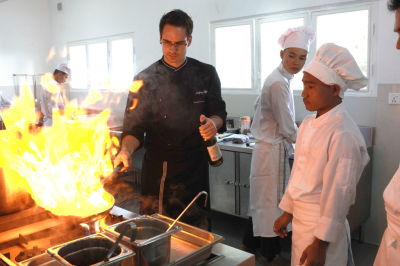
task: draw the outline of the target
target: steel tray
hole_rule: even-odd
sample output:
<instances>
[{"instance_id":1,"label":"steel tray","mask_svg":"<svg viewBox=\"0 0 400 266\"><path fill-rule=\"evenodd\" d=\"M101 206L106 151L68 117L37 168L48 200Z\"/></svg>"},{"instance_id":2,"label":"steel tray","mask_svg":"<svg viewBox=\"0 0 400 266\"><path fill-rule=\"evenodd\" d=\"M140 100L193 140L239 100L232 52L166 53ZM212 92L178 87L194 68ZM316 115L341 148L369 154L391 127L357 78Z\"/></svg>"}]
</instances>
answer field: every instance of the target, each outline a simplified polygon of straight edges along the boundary
<instances>
[{"instance_id":1,"label":"steel tray","mask_svg":"<svg viewBox=\"0 0 400 266\"><path fill-rule=\"evenodd\" d=\"M208 258L211 254L211 251L214 245L223 241L225 239L220 236L178 221L176 224L182 227L182 231L175 233L171 236L171 247L170 262L167 266L190 266ZM165 221L171 224L174 222L174 219L158 214L154 214L151 216Z\"/></svg>"}]
</instances>

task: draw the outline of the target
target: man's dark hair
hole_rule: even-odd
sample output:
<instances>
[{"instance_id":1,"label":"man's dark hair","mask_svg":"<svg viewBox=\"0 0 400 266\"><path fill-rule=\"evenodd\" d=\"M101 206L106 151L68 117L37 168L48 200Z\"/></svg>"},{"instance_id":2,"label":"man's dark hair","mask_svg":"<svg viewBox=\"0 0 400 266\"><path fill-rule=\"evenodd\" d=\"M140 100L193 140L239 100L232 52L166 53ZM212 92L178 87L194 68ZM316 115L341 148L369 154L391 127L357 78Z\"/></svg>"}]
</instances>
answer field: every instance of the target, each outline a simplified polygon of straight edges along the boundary
<instances>
[{"instance_id":1,"label":"man's dark hair","mask_svg":"<svg viewBox=\"0 0 400 266\"><path fill-rule=\"evenodd\" d=\"M162 35L163 27L167 24L177 27L185 27L186 29L186 35L188 39L192 34L193 28L193 22L191 18L188 14L183 11L179 9L175 9L163 15L160 21L159 26L160 35Z\"/></svg>"},{"instance_id":2,"label":"man's dark hair","mask_svg":"<svg viewBox=\"0 0 400 266\"><path fill-rule=\"evenodd\" d=\"M398 10L396 9L400 8L400 0L388 0L387 6L390 12L391 10L392 12Z\"/></svg>"},{"instance_id":3,"label":"man's dark hair","mask_svg":"<svg viewBox=\"0 0 400 266\"><path fill-rule=\"evenodd\" d=\"M57 75L59 73L64 74L62 75L66 74L68 74L64 72L59 70L55 69L53 73L53 76Z\"/></svg>"}]
</instances>

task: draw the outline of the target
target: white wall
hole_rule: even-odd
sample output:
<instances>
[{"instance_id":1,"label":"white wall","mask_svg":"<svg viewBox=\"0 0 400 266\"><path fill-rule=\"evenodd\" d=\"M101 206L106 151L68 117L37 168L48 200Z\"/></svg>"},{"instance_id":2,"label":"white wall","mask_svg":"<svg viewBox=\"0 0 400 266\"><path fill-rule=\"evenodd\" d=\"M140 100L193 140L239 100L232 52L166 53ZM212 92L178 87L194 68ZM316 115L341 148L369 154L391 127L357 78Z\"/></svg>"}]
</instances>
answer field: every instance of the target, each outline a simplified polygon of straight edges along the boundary
<instances>
[{"instance_id":1,"label":"white wall","mask_svg":"<svg viewBox=\"0 0 400 266\"><path fill-rule=\"evenodd\" d=\"M210 64L209 33L209 22L214 21L317 6L350 2L343 0L298 0L286 1L264 0L177 0L173 1L151 0L146 1L132 0L34 0L10 0L0 5L0 86L12 86L10 74L26 72L37 73L54 69L59 62L64 60L59 53L67 42L133 32L135 33L135 41L137 69L142 70L162 56L159 42L158 23L162 14L178 7L191 15L194 21L193 43L187 55ZM378 90L378 97L348 97L344 101L349 113L359 125L376 126L376 139L375 146L376 156L373 161L373 203L365 237L366 241L378 244L386 226L382 196L383 190L398 166L400 142L387 129L398 123L398 110L392 112L395 107L386 105L387 95L391 90L392 85L381 85ZM393 32L394 15L387 12L385 0L379 2L379 18L377 26L378 38L378 57L377 64L378 82L384 84L400 84L400 52L395 50L396 36ZM227 110L230 116L254 115L253 105L256 95L223 95L227 103ZM296 120L301 121L308 113L298 95L295 99L296 113ZM58 53L46 66L45 60L49 50L53 45ZM121 104L112 108L122 113L126 100L126 95L122 95ZM69 97L82 99L87 93L70 92ZM62 2L63 10L58 12L56 6L58 2ZM105 106L95 106L101 109Z\"/></svg>"},{"instance_id":2,"label":"white wall","mask_svg":"<svg viewBox=\"0 0 400 266\"><path fill-rule=\"evenodd\" d=\"M48 4L48 0L37 0L33 1L21 0L10 0L0 4L0 91L9 98L14 97L13 82L12 74L36 74L46 72L46 59L50 49L50 32Z\"/></svg>"}]
</instances>

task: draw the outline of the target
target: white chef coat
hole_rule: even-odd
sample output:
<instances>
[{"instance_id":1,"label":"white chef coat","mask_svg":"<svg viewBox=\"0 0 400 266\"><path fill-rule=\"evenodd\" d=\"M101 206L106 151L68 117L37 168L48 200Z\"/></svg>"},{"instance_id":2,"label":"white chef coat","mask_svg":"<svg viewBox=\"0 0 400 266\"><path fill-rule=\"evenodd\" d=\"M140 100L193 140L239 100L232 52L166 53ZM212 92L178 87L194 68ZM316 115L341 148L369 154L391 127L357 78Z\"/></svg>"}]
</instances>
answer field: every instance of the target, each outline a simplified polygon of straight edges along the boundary
<instances>
[{"instance_id":1,"label":"white chef coat","mask_svg":"<svg viewBox=\"0 0 400 266\"><path fill-rule=\"evenodd\" d=\"M326 241L331 242L330 246L335 245L346 237L350 240L346 223L346 219L350 206L354 203L356 195L356 186L364 168L369 161L365 142L357 126L345 110L345 105L342 103L316 119L316 114L306 117L300 127L297 138L294 163L288 187L279 206L284 211L296 215L296 210L302 214L302 210L314 209L310 206L318 205L319 218L313 221L313 230L307 230L311 234L310 240L316 238ZM292 251L292 265L297 265L303 250L296 250L296 243L293 242ZM339 249L327 251L327 262L337 255L344 250ZM296 234L302 233L301 225L297 230L293 229L293 238L297 239ZM310 215L315 216L315 212L310 211ZM325 263L326 266L335 264ZM347 235L342 233L347 231Z\"/></svg>"},{"instance_id":2,"label":"white chef coat","mask_svg":"<svg viewBox=\"0 0 400 266\"><path fill-rule=\"evenodd\" d=\"M0 93L0 114L1 114L1 110L4 108L10 108L13 104L13 102L9 100ZM0 115L0 121L2 121L2 119Z\"/></svg>"},{"instance_id":3,"label":"white chef coat","mask_svg":"<svg viewBox=\"0 0 400 266\"><path fill-rule=\"evenodd\" d=\"M295 142L296 140L298 127L295 122L295 113L293 96L293 92L290 87L290 83L293 78L293 75L285 70L281 63L266 79L263 85L262 91L255 103L255 113L251 128L251 132L256 140L266 142L273 145L280 143L285 139L291 142Z\"/></svg>"},{"instance_id":4,"label":"white chef coat","mask_svg":"<svg viewBox=\"0 0 400 266\"><path fill-rule=\"evenodd\" d=\"M57 81L53 80L52 81L51 88L43 87L43 89L41 95L41 110L44 115L43 121L45 126L52 126L53 122L53 112L56 111L61 110L65 110L65 106L63 100L60 89L60 85Z\"/></svg>"},{"instance_id":5,"label":"white chef coat","mask_svg":"<svg viewBox=\"0 0 400 266\"><path fill-rule=\"evenodd\" d=\"M385 203L387 214L388 227L385 231L377 256L374 263L374 266L395 266L400 265L400 167L395 174L391 181L386 188L383 195Z\"/></svg>"},{"instance_id":6,"label":"white chef coat","mask_svg":"<svg viewBox=\"0 0 400 266\"><path fill-rule=\"evenodd\" d=\"M289 153L285 156L285 152L293 151L291 143L295 141L297 136L297 126L295 123L295 117L293 95L290 85L293 75L285 70L281 63L266 79L263 86L262 91L255 103L255 114L251 128L251 132L256 140L252 157L250 179L250 202L248 211L248 215L252 216L254 236L269 237L277 237L273 231L273 225L276 219L283 213L278 207L279 201L281 197L279 189L285 190L287 182L290 176L288 160Z\"/></svg>"}]
</instances>

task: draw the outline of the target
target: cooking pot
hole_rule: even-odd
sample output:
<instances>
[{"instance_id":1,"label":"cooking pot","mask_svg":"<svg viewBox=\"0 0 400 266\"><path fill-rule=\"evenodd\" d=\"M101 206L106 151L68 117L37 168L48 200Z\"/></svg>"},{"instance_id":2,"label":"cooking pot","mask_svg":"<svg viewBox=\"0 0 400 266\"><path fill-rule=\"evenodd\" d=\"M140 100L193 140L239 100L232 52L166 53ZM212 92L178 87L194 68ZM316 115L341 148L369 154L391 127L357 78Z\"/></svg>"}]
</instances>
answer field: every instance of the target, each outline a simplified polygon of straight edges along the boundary
<instances>
[{"instance_id":1,"label":"cooking pot","mask_svg":"<svg viewBox=\"0 0 400 266\"><path fill-rule=\"evenodd\" d=\"M10 169L0 167L0 216L9 214L17 212L33 207L35 203L31 196L29 192L30 188L26 180L22 177L15 171Z\"/></svg>"}]
</instances>

